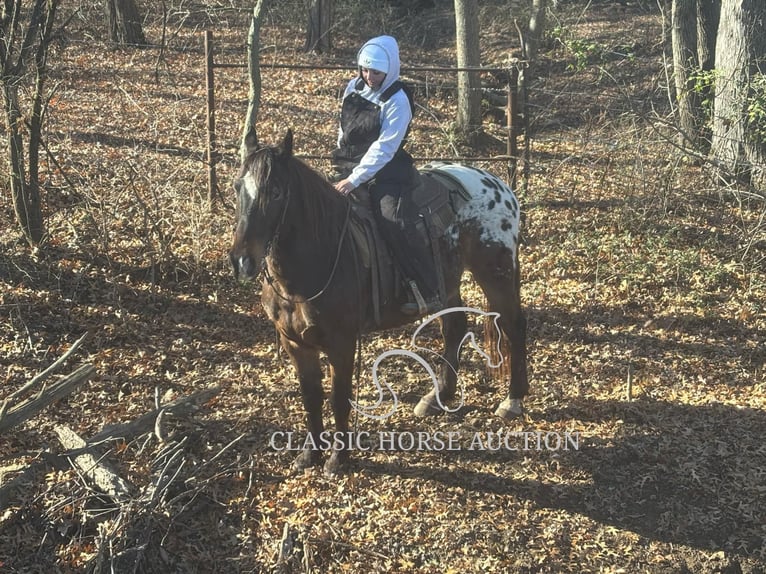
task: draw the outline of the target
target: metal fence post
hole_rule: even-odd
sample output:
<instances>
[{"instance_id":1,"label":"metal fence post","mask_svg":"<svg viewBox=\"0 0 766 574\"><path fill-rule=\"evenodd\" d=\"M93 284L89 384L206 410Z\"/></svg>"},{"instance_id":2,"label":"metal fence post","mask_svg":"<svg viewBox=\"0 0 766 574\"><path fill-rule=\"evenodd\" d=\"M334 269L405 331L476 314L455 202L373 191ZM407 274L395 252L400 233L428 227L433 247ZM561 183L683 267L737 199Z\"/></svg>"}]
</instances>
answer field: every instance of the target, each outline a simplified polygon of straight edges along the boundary
<instances>
[{"instance_id":1,"label":"metal fence post","mask_svg":"<svg viewBox=\"0 0 766 574\"><path fill-rule=\"evenodd\" d=\"M517 102L518 82L518 70L515 66L509 69L509 76L507 88L507 102L506 111L508 132L507 137L508 173L508 178L512 189L516 190L517 176L518 146L518 106Z\"/></svg>"},{"instance_id":2,"label":"metal fence post","mask_svg":"<svg viewBox=\"0 0 766 574\"><path fill-rule=\"evenodd\" d=\"M217 192L217 176L216 171L217 155L215 149L216 144L215 123L215 111L213 45L213 40L212 31L206 30L204 33L204 44L206 71L206 96L207 124L207 144L206 157L208 172L208 198L211 205Z\"/></svg>"}]
</instances>

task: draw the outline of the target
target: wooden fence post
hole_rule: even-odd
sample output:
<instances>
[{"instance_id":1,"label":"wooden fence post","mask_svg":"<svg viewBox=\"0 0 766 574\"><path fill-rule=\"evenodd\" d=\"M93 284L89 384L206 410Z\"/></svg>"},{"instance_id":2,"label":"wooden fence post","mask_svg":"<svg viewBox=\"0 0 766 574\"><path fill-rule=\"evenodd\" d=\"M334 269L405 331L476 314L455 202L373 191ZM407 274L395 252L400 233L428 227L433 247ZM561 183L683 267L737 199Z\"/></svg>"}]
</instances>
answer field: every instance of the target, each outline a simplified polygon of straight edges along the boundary
<instances>
[{"instance_id":1,"label":"wooden fence post","mask_svg":"<svg viewBox=\"0 0 766 574\"><path fill-rule=\"evenodd\" d=\"M506 110L507 122L507 154L509 158L508 171L508 178L511 186L515 191L517 180L518 144L518 106L517 102L518 82L518 70L515 66L509 69L509 76L507 90L507 106Z\"/></svg>"},{"instance_id":2,"label":"wooden fence post","mask_svg":"<svg viewBox=\"0 0 766 574\"><path fill-rule=\"evenodd\" d=\"M217 192L217 176L216 172L217 154L215 150L216 143L215 124L214 67L213 54L213 40L212 31L206 30L204 33L204 44L206 71L206 99L207 121L207 143L206 158L208 170L208 198L211 205Z\"/></svg>"}]
</instances>

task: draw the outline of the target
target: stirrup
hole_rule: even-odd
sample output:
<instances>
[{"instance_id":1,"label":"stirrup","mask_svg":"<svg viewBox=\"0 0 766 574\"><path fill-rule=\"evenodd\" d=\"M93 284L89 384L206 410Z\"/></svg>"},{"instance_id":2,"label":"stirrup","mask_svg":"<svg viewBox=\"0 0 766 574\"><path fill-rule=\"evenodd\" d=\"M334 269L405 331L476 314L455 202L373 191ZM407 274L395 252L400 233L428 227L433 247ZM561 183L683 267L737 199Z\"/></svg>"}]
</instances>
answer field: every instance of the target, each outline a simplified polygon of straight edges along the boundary
<instances>
[{"instance_id":1,"label":"stirrup","mask_svg":"<svg viewBox=\"0 0 766 574\"><path fill-rule=\"evenodd\" d=\"M443 308L442 302L438 296L425 300L422 295L417 285L414 281L409 281L408 284L417 303L408 302L402 305L401 310L406 315L417 315L421 316L436 312Z\"/></svg>"},{"instance_id":2,"label":"stirrup","mask_svg":"<svg viewBox=\"0 0 766 574\"><path fill-rule=\"evenodd\" d=\"M421 316L427 312L428 306L425 301L416 283L413 279L409 281L409 286L412 292L418 307L418 312Z\"/></svg>"}]
</instances>

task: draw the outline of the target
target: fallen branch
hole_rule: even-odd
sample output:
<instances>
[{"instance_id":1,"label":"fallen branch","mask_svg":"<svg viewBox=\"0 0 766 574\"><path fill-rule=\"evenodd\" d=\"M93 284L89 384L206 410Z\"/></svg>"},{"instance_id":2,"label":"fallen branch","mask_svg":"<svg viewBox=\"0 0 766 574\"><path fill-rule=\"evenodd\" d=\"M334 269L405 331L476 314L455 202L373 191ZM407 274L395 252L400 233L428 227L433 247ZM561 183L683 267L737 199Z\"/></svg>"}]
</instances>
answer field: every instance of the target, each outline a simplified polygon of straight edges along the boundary
<instances>
[{"instance_id":1,"label":"fallen branch","mask_svg":"<svg viewBox=\"0 0 766 574\"><path fill-rule=\"evenodd\" d=\"M106 427L88 440L88 444L96 444L100 442L117 439L129 440L144 433L154 430L158 417L170 415L178 417L185 415L195 410L199 404L206 402L220 391L220 386L214 386L177 399L159 408L149 412L130 422Z\"/></svg>"},{"instance_id":2,"label":"fallen branch","mask_svg":"<svg viewBox=\"0 0 766 574\"><path fill-rule=\"evenodd\" d=\"M70 458L72 465L81 472L84 478L93 486L100 491L108 495L120 504L126 503L131 500L131 485L121 477L102 459L105 457L97 458L90 451ZM68 450L83 449L88 443L74 431L65 425L57 425L54 429L62 445Z\"/></svg>"},{"instance_id":3,"label":"fallen branch","mask_svg":"<svg viewBox=\"0 0 766 574\"><path fill-rule=\"evenodd\" d=\"M95 370L94 365L86 364L81 366L69 375L42 391L36 396L26 400L8 410L8 400L4 404L4 409L0 417L0 433L12 428L34 416L50 404L68 395L91 377Z\"/></svg>"},{"instance_id":4,"label":"fallen branch","mask_svg":"<svg viewBox=\"0 0 766 574\"><path fill-rule=\"evenodd\" d=\"M87 332L73 343L69 350L41 373L36 376L31 380L19 389L10 394L5 400L7 404L12 400L19 398L23 394L37 386L54 372L75 352L88 336Z\"/></svg>"},{"instance_id":5,"label":"fallen branch","mask_svg":"<svg viewBox=\"0 0 766 574\"><path fill-rule=\"evenodd\" d=\"M93 455L92 450L94 446L107 441L116 439L129 440L154 429L164 414L178 417L188 414L219 392L220 387L214 386L177 399L130 422L106 427L89 439L85 440L66 427L57 427L56 431L67 452L58 455L48 454L45 461L32 464L10 482L0 486L0 508L4 507L21 487L36 480L37 472L60 458L66 457L82 464L79 468L85 475L101 463ZM0 431L12 427L29 418L53 401L70 393L92 373L93 369L92 365L84 365L68 377L51 387L39 397L21 404L0 418ZM99 475L98 484L98 489L111 495L119 502L123 501L130 489L129 483L124 482L113 470L104 472L98 471ZM109 477L110 472L115 475L116 479ZM91 460L79 458L89 456ZM227 448L242 437L237 438Z\"/></svg>"}]
</instances>

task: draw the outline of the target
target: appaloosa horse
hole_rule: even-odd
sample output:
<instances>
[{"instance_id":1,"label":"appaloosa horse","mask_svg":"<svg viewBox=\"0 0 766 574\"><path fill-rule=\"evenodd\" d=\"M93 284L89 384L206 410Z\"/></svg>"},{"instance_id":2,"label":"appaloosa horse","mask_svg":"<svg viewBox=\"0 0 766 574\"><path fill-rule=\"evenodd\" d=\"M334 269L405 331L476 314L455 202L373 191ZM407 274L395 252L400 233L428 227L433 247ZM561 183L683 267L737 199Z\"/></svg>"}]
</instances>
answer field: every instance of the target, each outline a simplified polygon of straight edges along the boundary
<instances>
[{"instance_id":1,"label":"appaloosa horse","mask_svg":"<svg viewBox=\"0 0 766 574\"><path fill-rule=\"evenodd\" d=\"M279 146L259 147L253 132L245 139L248 153L234 186L237 201L236 224L230 258L236 276L252 280L263 270L262 304L298 374L312 444L318 445L324 429L322 415L323 392L320 353L325 353L331 367L332 387L331 400L336 426L335 436L348 436L356 342L363 331L395 327L415 320L401 312L401 301L389 301L381 310L379 324L370 323L372 300L371 277L360 268L357 240L348 230L350 220L355 217L348 198L336 192L326 178L292 155L292 133L289 129ZM447 307L461 307L460 284L464 268L469 269L487 298L490 310L499 313L498 322L510 345L511 374L509 392L495 413L506 419L522 413L522 399L528 392L526 361L526 323L519 296L518 236L520 208L513 191L495 175L479 169L455 164L441 164L436 167L461 184L470 198L455 212L455 219L439 240ZM422 398L415 410L417 415L436 414L455 395L459 349L468 328L465 312L456 312L440 317L444 347L443 356L449 364L442 365L436 398L436 388ZM327 474L337 473L348 460L350 439L333 443L333 451L324 468ZM323 457L320 449L305 447L292 466L298 470L319 463Z\"/></svg>"}]
</instances>

